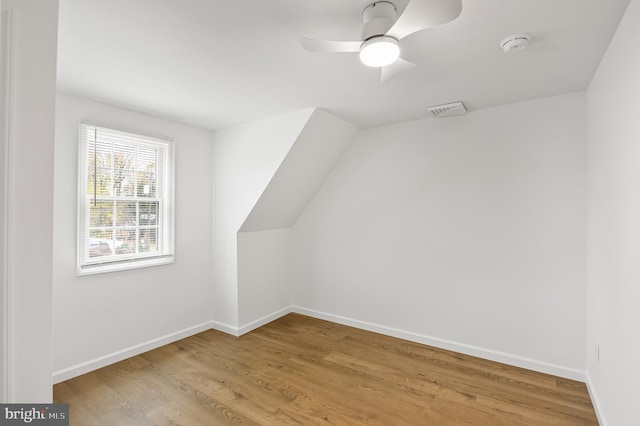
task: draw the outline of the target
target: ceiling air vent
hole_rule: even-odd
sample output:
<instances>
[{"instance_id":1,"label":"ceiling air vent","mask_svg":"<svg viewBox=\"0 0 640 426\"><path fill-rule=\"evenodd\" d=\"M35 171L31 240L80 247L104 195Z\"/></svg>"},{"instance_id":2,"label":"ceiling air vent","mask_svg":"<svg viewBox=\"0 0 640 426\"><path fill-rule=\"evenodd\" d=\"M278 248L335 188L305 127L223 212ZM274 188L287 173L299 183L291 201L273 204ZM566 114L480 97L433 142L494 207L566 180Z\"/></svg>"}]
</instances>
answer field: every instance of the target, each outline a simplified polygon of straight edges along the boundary
<instances>
[{"instance_id":1,"label":"ceiling air vent","mask_svg":"<svg viewBox=\"0 0 640 426\"><path fill-rule=\"evenodd\" d=\"M462 101L445 104L435 106L427 107L427 109L433 116L437 118L462 115L467 114L467 110Z\"/></svg>"}]
</instances>

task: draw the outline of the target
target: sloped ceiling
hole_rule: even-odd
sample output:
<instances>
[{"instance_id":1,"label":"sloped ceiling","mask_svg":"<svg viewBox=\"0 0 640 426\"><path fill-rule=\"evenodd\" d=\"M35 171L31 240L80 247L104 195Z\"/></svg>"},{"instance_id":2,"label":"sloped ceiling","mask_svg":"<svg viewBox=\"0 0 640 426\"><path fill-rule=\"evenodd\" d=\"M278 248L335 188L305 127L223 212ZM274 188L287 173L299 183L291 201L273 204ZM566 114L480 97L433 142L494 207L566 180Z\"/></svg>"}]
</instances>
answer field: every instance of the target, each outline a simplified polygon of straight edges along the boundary
<instances>
[{"instance_id":1,"label":"sloped ceiling","mask_svg":"<svg viewBox=\"0 0 640 426\"><path fill-rule=\"evenodd\" d=\"M329 174L356 134L358 128L320 109L315 109L294 143L240 229L240 232L246 232L291 227Z\"/></svg>"},{"instance_id":2,"label":"sloped ceiling","mask_svg":"<svg viewBox=\"0 0 640 426\"><path fill-rule=\"evenodd\" d=\"M300 47L299 36L343 40L360 40L361 12L372 0L254 0L232 1L207 0L60 0L58 81L60 90L204 127L217 129L310 107L320 107L364 128L426 117L424 107L462 99L471 110L586 89L613 34L629 0L464 0L462 16L447 25L415 33L405 39L403 56L419 66L384 85L379 82L379 71L362 65L355 54L311 54ZM516 32L530 33L534 39L526 51L505 55L497 45L502 38ZM400 12L408 0L395 0Z\"/></svg>"}]
</instances>

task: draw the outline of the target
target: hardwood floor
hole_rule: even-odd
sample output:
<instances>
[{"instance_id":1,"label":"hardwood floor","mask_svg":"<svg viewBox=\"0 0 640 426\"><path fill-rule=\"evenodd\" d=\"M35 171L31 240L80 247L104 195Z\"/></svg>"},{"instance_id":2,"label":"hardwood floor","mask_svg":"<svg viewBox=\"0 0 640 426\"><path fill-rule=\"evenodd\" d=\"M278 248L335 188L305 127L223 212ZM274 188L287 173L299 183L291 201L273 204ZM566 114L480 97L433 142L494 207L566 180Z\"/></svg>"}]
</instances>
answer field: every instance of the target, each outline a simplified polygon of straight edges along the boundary
<instances>
[{"instance_id":1,"label":"hardwood floor","mask_svg":"<svg viewBox=\"0 0 640 426\"><path fill-rule=\"evenodd\" d=\"M69 403L71 425L221 425L225 424L272 425L345 425L364 424L389 425L598 425L585 384L401 340L295 314L291 314L239 338L210 330L53 386L54 402Z\"/></svg>"}]
</instances>

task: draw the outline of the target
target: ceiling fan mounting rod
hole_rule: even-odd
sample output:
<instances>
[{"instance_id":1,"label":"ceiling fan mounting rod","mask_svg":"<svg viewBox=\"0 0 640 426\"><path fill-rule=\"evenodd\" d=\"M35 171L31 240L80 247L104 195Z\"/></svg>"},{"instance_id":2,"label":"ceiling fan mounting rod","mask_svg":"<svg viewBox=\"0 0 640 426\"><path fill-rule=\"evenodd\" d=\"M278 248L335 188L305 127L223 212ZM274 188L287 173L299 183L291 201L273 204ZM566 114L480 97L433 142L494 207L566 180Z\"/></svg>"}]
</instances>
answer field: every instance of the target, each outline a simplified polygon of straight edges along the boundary
<instances>
[{"instance_id":1,"label":"ceiling fan mounting rod","mask_svg":"<svg viewBox=\"0 0 640 426\"><path fill-rule=\"evenodd\" d=\"M387 32L397 20L396 7L394 4L388 1L378 1L371 4L365 8L362 14L362 18L364 23L362 34L362 40L366 41L376 36L381 36L387 33Z\"/></svg>"},{"instance_id":2,"label":"ceiling fan mounting rod","mask_svg":"<svg viewBox=\"0 0 640 426\"><path fill-rule=\"evenodd\" d=\"M377 5L386 4L393 6L394 10L396 10L396 8L394 4L390 1L384 0L380 0L382 1L377 1L370 4L363 10L363 14L368 9L376 7Z\"/></svg>"}]
</instances>

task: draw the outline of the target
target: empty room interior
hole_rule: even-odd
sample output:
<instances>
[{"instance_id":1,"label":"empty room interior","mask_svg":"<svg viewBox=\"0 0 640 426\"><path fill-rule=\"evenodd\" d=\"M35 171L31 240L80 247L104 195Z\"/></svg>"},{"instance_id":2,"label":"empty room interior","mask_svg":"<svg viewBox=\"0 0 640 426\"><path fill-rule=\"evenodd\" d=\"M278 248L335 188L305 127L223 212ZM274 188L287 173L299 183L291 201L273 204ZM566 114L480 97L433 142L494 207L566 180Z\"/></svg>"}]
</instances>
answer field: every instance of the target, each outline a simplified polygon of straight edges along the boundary
<instances>
[{"instance_id":1,"label":"empty room interior","mask_svg":"<svg viewBox=\"0 0 640 426\"><path fill-rule=\"evenodd\" d=\"M640 372L640 108L640 0L389 0L245 0L2 0L1 41L0 309L0 403L69 403L71 424L238 424L637 425Z\"/></svg>"}]
</instances>

